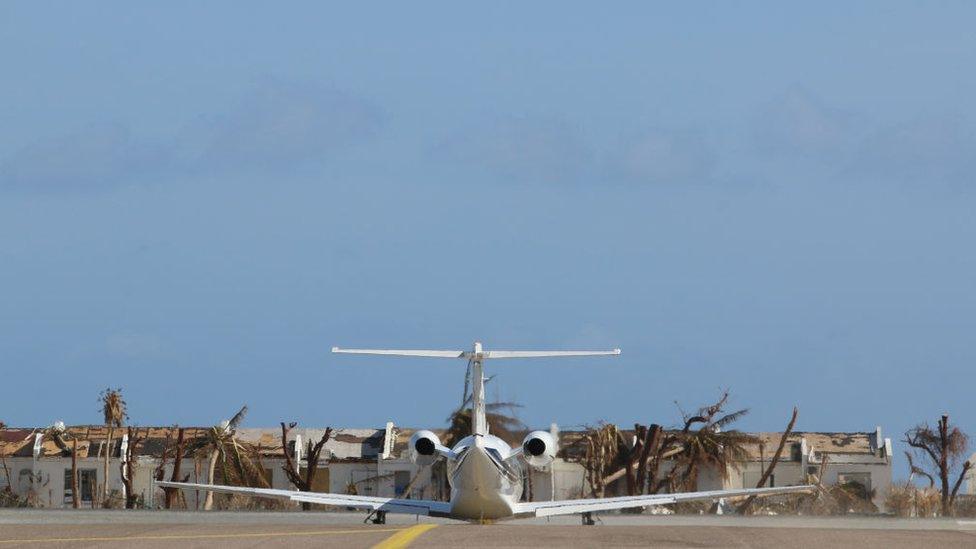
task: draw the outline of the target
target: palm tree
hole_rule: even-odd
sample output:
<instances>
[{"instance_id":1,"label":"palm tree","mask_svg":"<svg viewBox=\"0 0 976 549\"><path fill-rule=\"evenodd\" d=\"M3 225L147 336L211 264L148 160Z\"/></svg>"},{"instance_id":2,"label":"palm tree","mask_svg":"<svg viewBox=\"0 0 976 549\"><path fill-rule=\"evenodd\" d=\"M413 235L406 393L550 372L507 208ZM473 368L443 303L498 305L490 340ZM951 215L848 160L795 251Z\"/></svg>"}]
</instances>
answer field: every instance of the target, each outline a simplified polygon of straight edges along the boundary
<instances>
[{"instance_id":1,"label":"palm tree","mask_svg":"<svg viewBox=\"0 0 976 549\"><path fill-rule=\"evenodd\" d=\"M0 453L0 471L2 471L4 475L5 485L4 492L10 493L12 491L10 481L10 471L7 463L3 454L4 453ZM0 432L8 427L3 421L0 421Z\"/></svg>"},{"instance_id":2,"label":"palm tree","mask_svg":"<svg viewBox=\"0 0 976 549\"><path fill-rule=\"evenodd\" d=\"M510 443L514 442L528 431L528 427L515 416L516 409L521 408L520 404L513 402L504 402L496 401L485 404L486 418L490 433ZM443 442L446 446L451 447L459 441L472 434L472 411L471 407L473 396L471 389L471 364L469 363L465 381L464 391L459 407L453 411L446 420L449 426ZM484 382L486 386L493 380L495 376L488 376Z\"/></svg>"},{"instance_id":3,"label":"palm tree","mask_svg":"<svg viewBox=\"0 0 976 549\"><path fill-rule=\"evenodd\" d=\"M128 417L126 411L126 403L122 397L120 388L107 388L99 395L99 400L102 406L103 419L107 429L104 451L103 480L101 496L101 501L103 505L107 502L108 494L108 486L109 464L112 448L114 428L121 427Z\"/></svg>"},{"instance_id":4,"label":"palm tree","mask_svg":"<svg viewBox=\"0 0 976 549\"><path fill-rule=\"evenodd\" d=\"M512 402L493 402L485 404L487 423L489 427L488 432L510 443L517 441L528 430L526 425L514 415L516 409L522 406ZM446 420L449 426L443 442L446 446L451 447L465 437L472 434L472 416L470 408L462 406L451 414Z\"/></svg>"},{"instance_id":5,"label":"palm tree","mask_svg":"<svg viewBox=\"0 0 976 549\"><path fill-rule=\"evenodd\" d=\"M713 468L719 472L724 480L728 480L732 469L738 469L738 464L744 462L748 456L746 445L759 443L759 439L753 436L734 429L726 430L727 427L748 413L748 408L725 414L721 414L729 395L726 391L717 403L701 408L695 416L685 415L683 428L679 431L669 434L664 446L680 448L680 452L676 454L674 467L667 479L671 489L696 490L699 472L706 468Z\"/></svg>"},{"instance_id":6,"label":"palm tree","mask_svg":"<svg viewBox=\"0 0 976 549\"><path fill-rule=\"evenodd\" d=\"M219 458L223 457L225 464L228 448L234 448L239 454L238 445L235 437L236 431L247 412L248 408L245 404L232 418L210 428L203 443L198 449L198 454L206 454L208 458L207 483L214 484L216 467ZM213 492L208 491L205 497L204 510L211 510L213 506Z\"/></svg>"},{"instance_id":7,"label":"palm tree","mask_svg":"<svg viewBox=\"0 0 976 549\"><path fill-rule=\"evenodd\" d=\"M586 479L593 497L604 497L607 484L609 484L612 471L620 470L626 467L625 460L629 458L623 436L615 425L602 422L596 426L585 428L585 434L572 445L578 451L571 451L566 455L571 460L581 465L584 469Z\"/></svg>"}]
</instances>

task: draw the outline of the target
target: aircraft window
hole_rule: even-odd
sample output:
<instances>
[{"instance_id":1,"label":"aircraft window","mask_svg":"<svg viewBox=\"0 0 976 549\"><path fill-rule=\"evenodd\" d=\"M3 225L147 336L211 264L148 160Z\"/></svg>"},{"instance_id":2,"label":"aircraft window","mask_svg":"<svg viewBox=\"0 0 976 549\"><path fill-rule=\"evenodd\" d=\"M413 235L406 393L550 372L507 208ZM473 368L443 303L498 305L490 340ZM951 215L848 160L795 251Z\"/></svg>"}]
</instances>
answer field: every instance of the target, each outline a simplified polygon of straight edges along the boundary
<instances>
[{"instance_id":1,"label":"aircraft window","mask_svg":"<svg viewBox=\"0 0 976 549\"><path fill-rule=\"evenodd\" d=\"M487 448L487 452L491 458L492 457L499 465L503 461L501 456L497 449L491 448Z\"/></svg>"}]
</instances>

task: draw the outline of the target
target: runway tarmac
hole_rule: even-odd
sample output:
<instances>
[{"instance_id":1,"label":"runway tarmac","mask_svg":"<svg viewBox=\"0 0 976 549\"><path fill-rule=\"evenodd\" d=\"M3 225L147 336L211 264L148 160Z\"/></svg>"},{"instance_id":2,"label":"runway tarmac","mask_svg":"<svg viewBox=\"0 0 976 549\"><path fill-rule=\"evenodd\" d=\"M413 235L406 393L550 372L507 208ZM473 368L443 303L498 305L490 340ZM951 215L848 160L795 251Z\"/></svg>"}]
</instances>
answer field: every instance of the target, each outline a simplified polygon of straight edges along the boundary
<instances>
[{"instance_id":1,"label":"runway tarmac","mask_svg":"<svg viewBox=\"0 0 976 549\"><path fill-rule=\"evenodd\" d=\"M362 524L363 515L347 513L238 513L0 510L0 549L8 547L150 547L210 548L219 547L461 547L731 547L762 548L766 547L873 548L935 546L941 548L976 547L976 521L891 519L872 517L856 518L605 515L597 526L583 526L573 517L561 517L557 520L512 521L493 525L473 525L444 520L392 515L387 525Z\"/></svg>"}]
</instances>

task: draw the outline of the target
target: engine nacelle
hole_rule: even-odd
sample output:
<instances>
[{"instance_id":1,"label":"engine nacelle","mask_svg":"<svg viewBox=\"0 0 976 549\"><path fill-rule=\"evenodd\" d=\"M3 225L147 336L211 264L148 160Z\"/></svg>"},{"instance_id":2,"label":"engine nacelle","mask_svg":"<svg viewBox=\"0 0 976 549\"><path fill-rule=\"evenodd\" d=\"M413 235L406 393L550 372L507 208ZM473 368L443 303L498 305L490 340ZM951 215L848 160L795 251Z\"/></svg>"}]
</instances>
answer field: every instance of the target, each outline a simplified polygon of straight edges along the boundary
<instances>
[{"instance_id":1,"label":"engine nacelle","mask_svg":"<svg viewBox=\"0 0 976 549\"><path fill-rule=\"evenodd\" d=\"M546 431L532 431L524 439L522 445L523 455L526 461L533 467L543 467L548 465L554 460L557 449L557 445L550 433Z\"/></svg>"},{"instance_id":2,"label":"engine nacelle","mask_svg":"<svg viewBox=\"0 0 976 549\"><path fill-rule=\"evenodd\" d=\"M437 447L441 446L439 438L433 432L426 430L422 430L414 433L409 440L409 456L412 462L419 466L428 466L434 463L438 457Z\"/></svg>"}]
</instances>

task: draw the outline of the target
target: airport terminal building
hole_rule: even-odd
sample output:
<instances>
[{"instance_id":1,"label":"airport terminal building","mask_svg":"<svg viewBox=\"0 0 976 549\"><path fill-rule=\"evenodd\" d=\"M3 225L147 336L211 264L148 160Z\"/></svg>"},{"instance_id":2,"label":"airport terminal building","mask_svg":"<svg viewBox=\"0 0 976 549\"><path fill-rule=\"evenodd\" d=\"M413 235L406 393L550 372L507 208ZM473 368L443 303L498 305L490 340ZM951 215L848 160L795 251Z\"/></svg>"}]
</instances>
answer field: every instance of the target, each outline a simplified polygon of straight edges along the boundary
<instances>
[{"instance_id":1,"label":"airport terminal building","mask_svg":"<svg viewBox=\"0 0 976 549\"><path fill-rule=\"evenodd\" d=\"M127 488L122 475L132 470L131 488L141 507L155 508L162 505L162 489L153 488L152 479L160 472L167 481L172 475L177 431L175 427L134 427L132 441L125 429L116 429L111 446L106 445L106 426L69 426L53 437L51 429L11 428L0 430L0 491L8 489L34 507L71 508L73 470L78 470L81 505L89 509L98 498L104 478L104 456L109 452L108 490L124 497ZM314 479L312 491L395 497L409 493L412 498L439 499L448 494L441 475L429 467L419 468L410 461L405 444L414 431L387 423L383 428L335 429L319 456L319 469ZM851 433L799 432L791 434L768 486L802 485L823 466L825 484L858 482L872 494L875 505L881 510L892 480L892 446L879 427L872 431ZM292 489L285 470L287 451L294 467L304 470L307 456L302 455L308 441L319 441L325 429L293 428L283 443L281 428L237 429L235 439L251 456L261 483L270 488ZM562 449L550 466L533 470L523 492L528 500L542 500L590 497L585 470L572 453L581 431L562 431L554 424L549 428ZM780 441L781 433L753 433L761 443L747 446L747 459L734 465L725 476L719 471L703 471L698 478L698 490L730 489L755 486ZM210 463L215 463L214 482L222 483L221 460L213 460L213 445L208 446L213 427L184 428L185 447L178 480L207 483ZM205 493L185 492L178 505L202 510ZM607 486L606 495L626 495L626 482L622 478Z\"/></svg>"}]
</instances>

